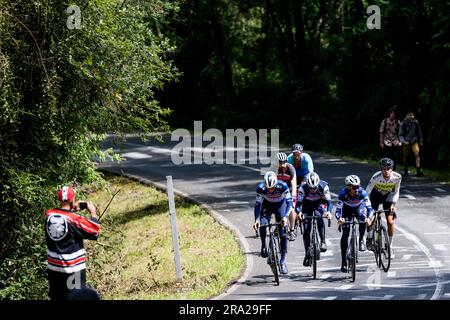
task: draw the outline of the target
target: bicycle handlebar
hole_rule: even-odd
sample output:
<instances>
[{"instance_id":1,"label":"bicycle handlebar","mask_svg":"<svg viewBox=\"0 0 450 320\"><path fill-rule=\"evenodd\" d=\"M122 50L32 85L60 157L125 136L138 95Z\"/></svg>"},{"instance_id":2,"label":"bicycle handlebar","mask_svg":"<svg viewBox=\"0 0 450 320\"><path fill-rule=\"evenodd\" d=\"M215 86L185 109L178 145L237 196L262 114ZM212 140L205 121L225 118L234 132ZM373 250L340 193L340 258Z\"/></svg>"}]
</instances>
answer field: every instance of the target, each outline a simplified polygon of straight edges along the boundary
<instances>
[{"instance_id":1,"label":"bicycle handlebar","mask_svg":"<svg viewBox=\"0 0 450 320\"><path fill-rule=\"evenodd\" d=\"M380 209L382 210L378 210L374 211L374 214L387 212L391 212L391 210L389 209Z\"/></svg>"},{"instance_id":2,"label":"bicycle handlebar","mask_svg":"<svg viewBox=\"0 0 450 320\"><path fill-rule=\"evenodd\" d=\"M315 216L307 216L302 219L303 220L314 220L314 219L316 220L325 218L327 218L323 216L319 216L313 215ZM331 219L328 219L328 227L332 226L331 225Z\"/></svg>"}]
</instances>

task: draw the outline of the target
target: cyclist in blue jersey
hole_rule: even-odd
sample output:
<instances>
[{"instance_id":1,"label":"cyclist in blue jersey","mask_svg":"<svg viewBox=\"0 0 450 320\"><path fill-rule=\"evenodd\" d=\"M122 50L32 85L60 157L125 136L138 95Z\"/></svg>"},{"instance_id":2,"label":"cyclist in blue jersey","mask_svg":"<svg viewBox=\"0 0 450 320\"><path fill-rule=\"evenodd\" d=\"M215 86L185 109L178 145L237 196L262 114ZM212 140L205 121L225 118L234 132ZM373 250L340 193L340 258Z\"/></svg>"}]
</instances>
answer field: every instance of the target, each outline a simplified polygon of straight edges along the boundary
<instances>
[{"instance_id":1,"label":"cyclist in blue jersey","mask_svg":"<svg viewBox=\"0 0 450 320\"><path fill-rule=\"evenodd\" d=\"M325 214L326 219L331 219L331 211L333 207L331 199L329 187L327 182L320 179L319 175L314 172L310 172L305 178L306 183L301 186L298 191L298 197L295 210L298 213L302 212L301 220L305 217L311 217L315 211L319 211L322 216ZM303 236L305 251L305 257L303 263L304 266L309 266L309 255L310 237L312 224L312 220L306 219L304 222L305 231ZM325 227L323 219L319 219L317 222L321 243L320 248L321 253L327 250L325 239Z\"/></svg>"},{"instance_id":2,"label":"cyclist in blue jersey","mask_svg":"<svg viewBox=\"0 0 450 320\"><path fill-rule=\"evenodd\" d=\"M279 231L281 242L281 257L280 261L282 274L287 274L288 272L287 266L285 261L285 257L287 252L287 238L284 226L287 225L289 211L292 205L292 198L287 183L277 179L277 175L271 170L264 175L264 182L258 184L256 192L257 192L254 212L255 222L253 226L255 230L259 229L261 241L261 256L265 258L267 257L266 241L267 225L270 221L272 214L275 214L276 221L283 224L279 227Z\"/></svg>"},{"instance_id":3,"label":"cyclist in blue jersey","mask_svg":"<svg viewBox=\"0 0 450 320\"><path fill-rule=\"evenodd\" d=\"M366 222L366 224L361 224L359 227L359 251L365 251L364 236L366 226L370 221L373 214L373 210L367 192L361 187L361 183L359 177L355 175L350 175L345 178L346 187L342 189L338 196L338 200L335 215L339 225L351 221L353 215L355 215L360 222ZM350 231L350 225L343 225L342 230L342 235L340 243L342 260L341 269L342 272L347 272L346 253L348 245L348 239Z\"/></svg>"},{"instance_id":4,"label":"cyclist in blue jersey","mask_svg":"<svg viewBox=\"0 0 450 320\"><path fill-rule=\"evenodd\" d=\"M304 180L305 176L309 173L314 171L314 167L312 159L308 153L303 152L303 146L300 144L294 144L292 149L292 153L288 157L288 163L292 164L296 170L297 184L297 188L301 185Z\"/></svg>"}]
</instances>

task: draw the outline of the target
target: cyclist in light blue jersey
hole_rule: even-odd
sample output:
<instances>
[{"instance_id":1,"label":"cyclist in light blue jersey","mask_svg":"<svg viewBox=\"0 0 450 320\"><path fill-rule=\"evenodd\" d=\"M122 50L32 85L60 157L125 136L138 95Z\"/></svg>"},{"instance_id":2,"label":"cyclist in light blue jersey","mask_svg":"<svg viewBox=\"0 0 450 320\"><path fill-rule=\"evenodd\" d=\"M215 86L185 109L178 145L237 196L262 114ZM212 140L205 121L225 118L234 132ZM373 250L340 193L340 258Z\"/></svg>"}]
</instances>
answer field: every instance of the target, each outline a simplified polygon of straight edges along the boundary
<instances>
[{"instance_id":1,"label":"cyclist in light blue jersey","mask_svg":"<svg viewBox=\"0 0 450 320\"><path fill-rule=\"evenodd\" d=\"M300 144L294 144L292 149L292 153L288 157L287 161L294 166L296 171L297 183L297 188L301 185L304 180L305 176L309 173L314 171L314 167L313 162L311 156L307 153L303 152L303 146Z\"/></svg>"}]
</instances>

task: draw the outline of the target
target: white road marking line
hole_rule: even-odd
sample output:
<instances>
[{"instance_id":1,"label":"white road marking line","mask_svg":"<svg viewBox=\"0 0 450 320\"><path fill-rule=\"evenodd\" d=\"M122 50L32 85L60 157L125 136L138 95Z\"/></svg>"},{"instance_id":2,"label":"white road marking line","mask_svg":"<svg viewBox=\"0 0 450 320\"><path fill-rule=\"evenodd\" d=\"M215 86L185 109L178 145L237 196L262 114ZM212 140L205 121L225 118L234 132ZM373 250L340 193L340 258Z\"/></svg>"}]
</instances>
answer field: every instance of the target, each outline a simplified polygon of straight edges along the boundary
<instances>
[{"instance_id":1,"label":"white road marking line","mask_svg":"<svg viewBox=\"0 0 450 320\"><path fill-rule=\"evenodd\" d=\"M395 296L393 295L384 295L383 297L377 296L370 296L360 295L362 296L358 296L351 299L354 300L389 300L393 298Z\"/></svg>"},{"instance_id":2,"label":"white road marking line","mask_svg":"<svg viewBox=\"0 0 450 320\"><path fill-rule=\"evenodd\" d=\"M426 298L427 294L420 294L414 299L417 300L424 300Z\"/></svg>"},{"instance_id":3,"label":"white road marking line","mask_svg":"<svg viewBox=\"0 0 450 320\"><path fill-rule=\"evenodd\" d=\"M408 194L403 194L402 196L409 199L413 200L417 199L413 196Z\"/></svg>"},{"instance_id":4,"label":"white road marking line","mask_svg":"<svg viewBox=\"0 0 450 320\"><path fill-rule=\"evenodd\" d=\"M327 279L331 277L331 274L324 274L320 276L319 279Z\"/></svg>"},{"instance_id":5,"label":"white road marking line","mask_svg":"<svg viewBox=\"0 0 450 320\"><path fill-rule=\"evenodd\" d=\"M323 299L324 300L334 300L338 297L336 296L329 296Z\"/></svg>"},{"instance_id":6,"label":"white road marking line","mask_svg":"<svg viewBox=\"0 0 450 320\"><path fill-rule=\"evenodd\" d=\"M450 235L450 232L424 232L426 233L422 233L425 235Z\"/></svg>"},{"instance_id":7,"label":"white road marking line","mask_svg":"<svg viewBox=\"0 0 450 320\"><path fill-rule=\"evenodd\" d=\"M338 290L347 290L352 288L354 286L351 284L346 284L344 285L343 285L339 287L335 288Z\"/></svg>"},{"instance_id":8,"label":"white road marking line","mask_svg":"<svg viewBox=\"0 0 450 320\"><path fill-rule=\"evenodd\" d=\"M233 200L228 202L230 204L249 204L249 201L237 201Z\"/></svg>"},{"instance_id":9,"label":"white road marking line","mask_svg":"<svg viewBox=\"0 0 450 320\"><path fill-rule=\"evenodd\" d=\"M411 254L407 254L403 255L403 256L401 260L410 260L412 256Z\"/></svg>"},{"instance_id":10,"label":"white road marking line","mask_svg":"<svg viewBox=\"0 0 450 320\"><path fill-rule=\"evenodd\" d=\"M125 158L134 159L145 159L152 158L152 156L144 153L138 152L127 152L129 153L125 153L121 155L125 157Z\"/></svg>"},{"instance_id":11,"label":"white road marking line","mask_svg":"<svg viewBox=\"0 0 450 320\"><path fill-rule=\"evenodd\" d=\"M436 186L435 190L441 192L445 192L447 191L441 188L437 187Z\"/></svg>"},{"instance_id":12,"label":"white road marking line","mask_svg":"<svg viewBox=\"0 0 450 320\"><path fill-rule=\"evenodd\" d=\"M321 256L325 257L328 256L332 256L333 254L333 250L328 250L325 252L321 253Z\"/></svg>"},{"instance_id":13,"label":"white road marking line","mask_svg":"<svg viewBox=\"0 0 450 320\"><path fill-rule=\"evenodd\" d=\"M396 277L396 271L389 271L387 272L387 276L388 278L392 278Z\"/></svg>"},{"instance_id":14,"label":"white road marking line","mask_svg":"<svg viewBox=\"0 0 450 320\"><path fill-rule=\"evenodd\" d=\"M397 230L404 234L405 234L407 239L414 242L425 254L430 261L434 260L432 257L430 250L418 239L418 237L410 233L397 225ZM443 286L441 282L441 276L439 270L435 267L433 267L436 279L437 279L436 288L430 300L434 300L439 299L440 295L442 294Z\"/></svg>"},{"instance_id":15,"label":"white road marking line","mask_svg":"<svg viewBox=\"0 0 450 320\"><path fill-rule=\"evenodd\" d=\"M440 251L447 251L446 246L445 248L445 244L433 244L434 249Z\"/></svg>"},{"instance_id":16,"label":"white road marking line","mask_svg":"<svg viewBox=\"0 0 450 320\"><path fill-rule=\"evenodd\" d=\"M338 196L339 195L333 192L332 192L330 193L332 197L336 197L337 199Z\"/></svg>"},{"instance_id":17,"label":"white road marking line","mask_svg":"<svg viewBox=\"0 0 450 320\"><path fill-rule=\"evenodd\" d=\"M450 297L450 293L445 293L444 296L446 297Z\"/></svg>"}]
</instances>

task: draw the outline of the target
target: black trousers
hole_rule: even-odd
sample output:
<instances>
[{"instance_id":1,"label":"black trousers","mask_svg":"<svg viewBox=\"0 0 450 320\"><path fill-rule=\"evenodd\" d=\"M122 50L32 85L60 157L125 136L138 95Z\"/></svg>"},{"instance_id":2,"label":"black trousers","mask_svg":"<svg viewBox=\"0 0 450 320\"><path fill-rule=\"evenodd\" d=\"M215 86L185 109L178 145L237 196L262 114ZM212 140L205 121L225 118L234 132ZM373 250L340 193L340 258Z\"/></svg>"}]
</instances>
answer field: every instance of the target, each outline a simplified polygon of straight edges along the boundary
<instances>
[{"instance_id":1,"label":"black trousers","mask_svg":"<svg viewBox=\"0 0 450 320\"><path fill-rule=\"evenodd\" d=\"M84 269L74 273L64 273L58 272L51 270L47 270L49 285L49 296L51 300L68 300L68 294L74 290L78 290L86 288L86 270Z\"/></svg>"}]
</instances>

